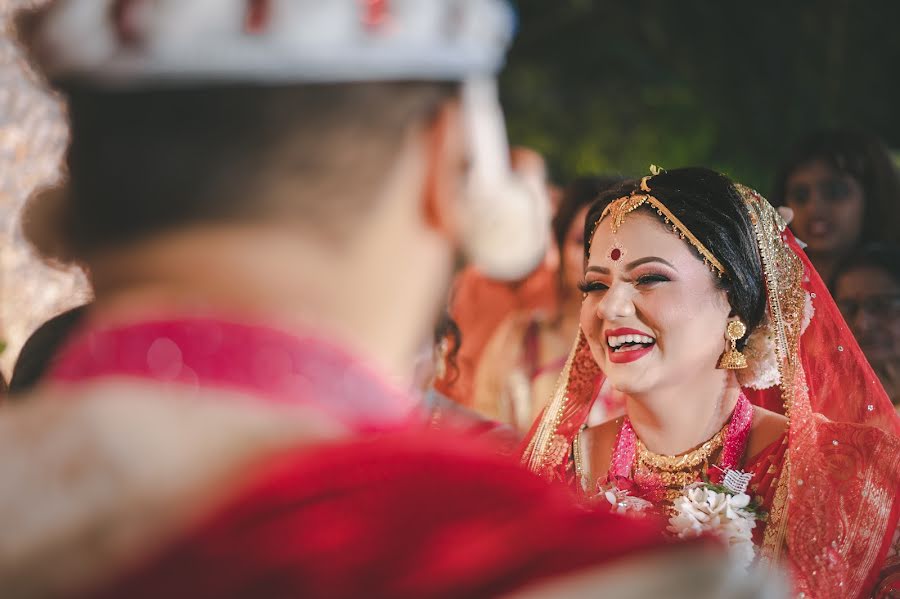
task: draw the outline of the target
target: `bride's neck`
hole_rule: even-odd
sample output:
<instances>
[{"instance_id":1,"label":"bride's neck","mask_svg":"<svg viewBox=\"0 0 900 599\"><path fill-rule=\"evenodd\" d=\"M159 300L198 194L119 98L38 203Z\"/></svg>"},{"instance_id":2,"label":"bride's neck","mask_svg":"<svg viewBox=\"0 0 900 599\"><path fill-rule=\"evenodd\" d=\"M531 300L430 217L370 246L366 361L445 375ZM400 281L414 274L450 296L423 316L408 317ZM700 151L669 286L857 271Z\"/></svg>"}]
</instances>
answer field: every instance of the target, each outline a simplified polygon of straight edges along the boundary
<instances>
[{"instance_id":1,"label":"bride's neck","mask_svg":"<svg viewBox=\"0 0 900 599\"><path fill-rule=\"evenodd\" d=\"M659 454L676 455L690 450L706 441L722 428L729 419L739 396L740 388L733 373L726 371L717 371L714 375L702 380L651 391L646 393L628 395L626 403L626 412L637 435L649 450Z\"/></svg>"}]
</instances>

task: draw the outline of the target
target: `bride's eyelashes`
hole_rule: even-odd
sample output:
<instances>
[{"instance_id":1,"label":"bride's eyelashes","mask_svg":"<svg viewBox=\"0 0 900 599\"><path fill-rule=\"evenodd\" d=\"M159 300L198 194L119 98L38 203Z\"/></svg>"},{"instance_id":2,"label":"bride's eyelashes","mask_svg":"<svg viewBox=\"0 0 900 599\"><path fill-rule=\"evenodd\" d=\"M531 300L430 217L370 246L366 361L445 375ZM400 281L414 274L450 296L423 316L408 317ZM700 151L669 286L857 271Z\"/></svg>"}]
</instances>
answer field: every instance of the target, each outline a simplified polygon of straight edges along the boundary
<instances>
[{"instance_id":1,"label":"bride's eyelashes","mask_svg":"<svg viewBox=\"0 0 900 599\"><path fill-rule=\"evenodd\" d=\"M635 285L646 287L651 287L661 283L670 282L671 280L668 276L660 273L650 273L638 277L633 281ZM578 289L584 293L589 293L608 290L609 286L599 281L584 281L578 282Z\"/></svg>"},{"instance_id":2,"label":"bride's eyelashes","mask_svg":"<svg viewBox=\"0 0 900 599\"><path fill-rule=\"evenodd\" d=\"M636 284L644 286L651 286L660 283L669 282L672 280L667 276L660 273L651 273L649 274L641 275L635 279Z\"/></svg>"},{"instance_id":3,"label":"bride's eyelashes","mask_svg":"<svg viewBox=\"0 0 900 599\"><path fill-rule=\"evenodd\" d=\"M582 281L578 283L579 290L583 293L589 293L601 291L604 291L608 289L607 285L598 281Z\"/></svg>"}]
</instances>

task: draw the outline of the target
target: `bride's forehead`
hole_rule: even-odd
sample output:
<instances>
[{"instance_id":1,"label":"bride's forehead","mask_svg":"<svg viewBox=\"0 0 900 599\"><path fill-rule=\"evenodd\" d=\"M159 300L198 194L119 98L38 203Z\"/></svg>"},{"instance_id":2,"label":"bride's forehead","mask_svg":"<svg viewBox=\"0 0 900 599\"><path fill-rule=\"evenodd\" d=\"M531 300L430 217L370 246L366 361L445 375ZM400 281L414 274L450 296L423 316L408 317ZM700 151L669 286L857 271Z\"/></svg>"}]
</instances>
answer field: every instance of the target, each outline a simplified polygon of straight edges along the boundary
<instances>
[{"instance_id":1,"label":"bride's forehead","mask_svg":"<svg viewBox=\"0 0 900 599\"><path fill-rule=\"evenodd\" d=\"M638 252L644 249L651 249L655 251L666 251L673 254L689 253L689 248L663 221L645 210L639 210L629 214L617 230L613 232L613 219L609 217L603 219L596 228L591 245L591 257L604 257L608 248L614 246L626 246L630 251Z\"/></svg>"}]
</instances>

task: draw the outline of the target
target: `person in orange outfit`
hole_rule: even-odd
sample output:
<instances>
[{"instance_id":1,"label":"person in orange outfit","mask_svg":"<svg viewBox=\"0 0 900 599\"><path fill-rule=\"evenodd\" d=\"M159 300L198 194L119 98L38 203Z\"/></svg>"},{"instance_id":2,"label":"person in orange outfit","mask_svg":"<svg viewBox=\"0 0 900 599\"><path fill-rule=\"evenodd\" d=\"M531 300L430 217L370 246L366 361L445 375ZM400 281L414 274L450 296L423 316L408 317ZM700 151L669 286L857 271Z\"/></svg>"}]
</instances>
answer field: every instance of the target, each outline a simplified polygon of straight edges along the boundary
<instances>
[{"instance_id":1,"label":"person in orange outfit","mask_svg":"<svg viewBox=\"0 0 900 599\"><path fill-rule=\"evenodd\" d=\"M563 190L552 224L553 243L547 258L538 270L519 284L508 284L481 276L474 267L464 271L457 283L457 294L453 300L452 310L461 330L462 341L457 358L458 374L444 386L454 399L521 432L527 431L549 397L570 348L570 340L574 335L582 294L577 288L582 268L581 250L584 219L589 205L599 193L621 179L614 177L580 177Z\"/></svg>"},{"instance_id":2,"label":"person in orange outfit","mask_svg":"<svg viewBox=\"0 0 900 599\"><path fill-rule=\"evenodd\" d=\"M472 407L474 374L483 350L499 324L511 313L524 310L551 313L555 310L557 299L556 275L560 260L558 246L549 243L545 258L535 270L519 280L505 281L487 275L476 265L467 265L455 278L450 300L449 315L459 328L461 335L454 357L454 367L439 374L433 382L434 388L445 396L462 405ZM514 147L510 154L512 167L523 177L531 181L534 187L547 191L547 201L555 212L559 199L559 190L549 182L546 165L542 156L530 148Z\"/></svg>"}]
</instances>

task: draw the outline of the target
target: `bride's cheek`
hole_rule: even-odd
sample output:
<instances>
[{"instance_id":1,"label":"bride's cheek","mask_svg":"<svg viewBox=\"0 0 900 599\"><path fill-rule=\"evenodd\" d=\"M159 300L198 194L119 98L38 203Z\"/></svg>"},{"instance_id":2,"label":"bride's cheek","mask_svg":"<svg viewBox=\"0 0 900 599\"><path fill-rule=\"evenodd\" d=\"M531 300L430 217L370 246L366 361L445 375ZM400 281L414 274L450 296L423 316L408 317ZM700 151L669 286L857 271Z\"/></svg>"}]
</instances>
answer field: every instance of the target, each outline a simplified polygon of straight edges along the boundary
<instances>
[{"instance_id":1,"label":"bride's cheek","mask_svg":"<svg viewBox=\"0 0 900 599\"><path fill-rule=\"evenodd\" d=\"M591 298L589 297L582 303L579 320L582 331L589 340L596 334L596 330L599 325L594 304Z\"/></svg>"}]
</instances>

